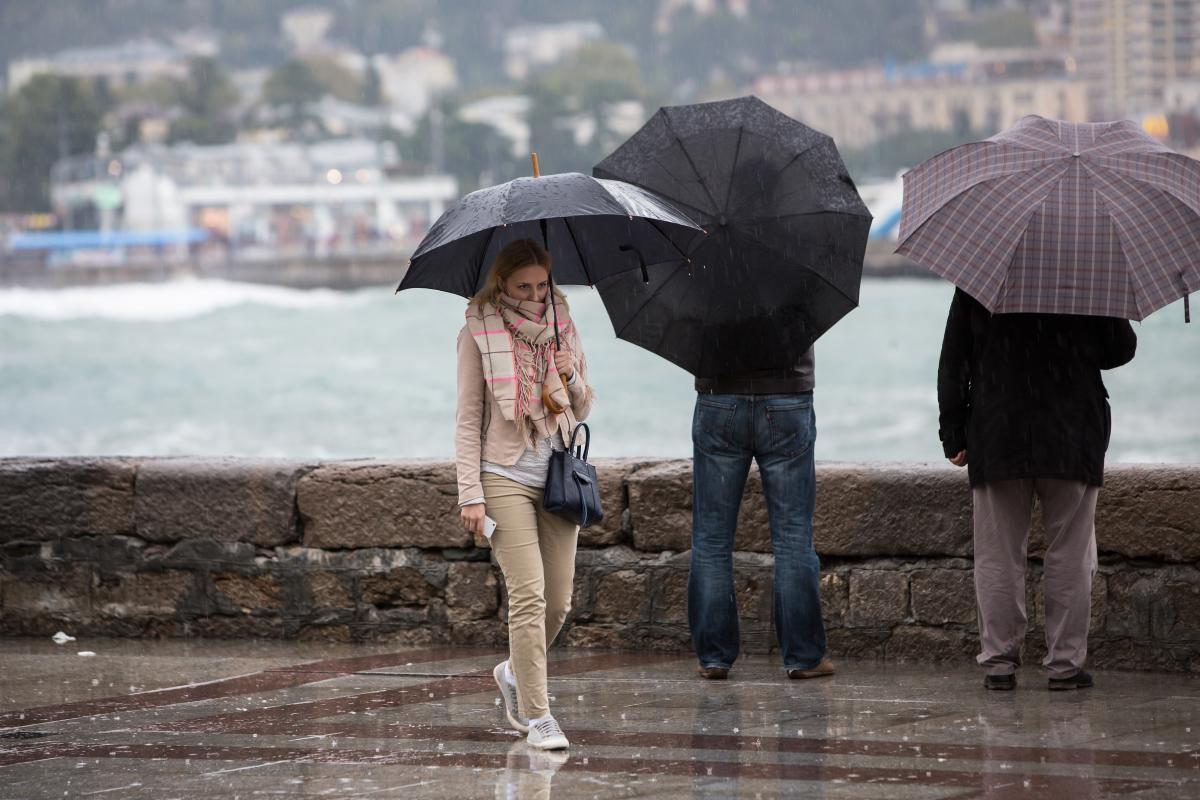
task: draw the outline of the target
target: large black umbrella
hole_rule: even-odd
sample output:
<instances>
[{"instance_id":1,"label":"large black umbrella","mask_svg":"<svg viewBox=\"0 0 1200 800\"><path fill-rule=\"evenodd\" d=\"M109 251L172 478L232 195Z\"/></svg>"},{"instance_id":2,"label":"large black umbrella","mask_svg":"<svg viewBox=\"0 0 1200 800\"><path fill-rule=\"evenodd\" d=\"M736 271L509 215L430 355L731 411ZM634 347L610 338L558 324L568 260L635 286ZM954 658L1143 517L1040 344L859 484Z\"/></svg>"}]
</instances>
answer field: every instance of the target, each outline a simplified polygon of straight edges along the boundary
<instances>
[{"instance_id":1,"label":"large black umbrella","mask_svg":"<svg viewBox=\"0 0 1200 800\"><path fill-rule=\"evenodd\" d=\"M862 265L871 218L830 137L787 116L752 96L725 101L661 108L640 130L592 170L597 177L619 179L656 192L682 208L708 231L685 247L690 260L658 263L658 257L644 253L648 269L623 274L597 283L618 336L652 351L701 377L791 366L828 329L857 305Z\"/></svg>"},{"instance_id":2,"label":"large black umbrella","mask_svg":"<svg viewBox=\"0 0 1200 800\"><path fill-rule=\"evenodd\" d=\"M528 238L546 244L551 255L554 281L561 284L592 284L619 271L638 268L638 253L654 262L681 258L681 250L700 229L686 215L652 192L614 180L603 180L577 173L562 173L514 180L470 193L440 216L419 245L397 290L422 287L441 290L469 297L482 288L498 250L515 239Z\"/></svg>"}]
</instances>

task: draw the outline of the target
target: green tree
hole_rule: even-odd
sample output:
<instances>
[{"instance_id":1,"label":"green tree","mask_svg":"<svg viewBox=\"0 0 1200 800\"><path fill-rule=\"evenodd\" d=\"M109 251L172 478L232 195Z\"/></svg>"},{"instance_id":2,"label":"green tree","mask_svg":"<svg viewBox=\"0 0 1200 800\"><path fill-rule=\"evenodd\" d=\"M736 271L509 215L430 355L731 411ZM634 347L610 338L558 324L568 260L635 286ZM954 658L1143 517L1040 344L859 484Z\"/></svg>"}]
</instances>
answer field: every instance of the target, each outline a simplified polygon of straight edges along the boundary
<instances>
[{"instance_id":1,"label":"green tree","mask_svg":"<svg viewBox=\"0 0 1200 800\"><path fill-rule=\"evenodd\" d=\"M532 101L528 119L531 133L531 147L545 163L547 172L589 171L591 166L616 145L620 137L611 131L608 122L612 104L627 100L643 100L648 93L642 83L639 63L626 48L611 42L601 41L587 44L561 63L535 73L526 85L526 93ZM585 122L591 126L591 134L582 145L575 138L574 127Z\"/></svg>"},{"instance_id":2,"label":"green tree","mask_svg":"<svg viewBox=\"0 0 1200 800\"><path fill-rule=\"evenodd\" d=\"M263 100L270 105L292 107L295 111L305 104L319 100L325 92L325 87L309 64L301 60L293 59L286 62L271 73L263 85Z\"/></svg>"},{"instance_id":3,"label":"green tree","mask_svg":"<svg viewBox=\"0 0 1200 800\"><path fill-rule=\"evenodd\" d=\"M60 158L94 151L100 126L100 113L86 84L78 79L42 74L33 77L5 104L3 117L4 125L3 148L0 152L0 172L7 190L3 199L7 211L46 211L50 208L49 185L51 168Z\"/></svg>"},{"instance_id":4,"label":"green tree","mask_svg":"<svg viewBox=\"0 0 1200 800\"><path fill-rule=\"evenodd\" d=\"M445 168L459 180L460 191L466 193L482 186L505 181L528 173L527 162L512 155L510 141L488 125L465 122L459 118L456 103L448 102L438 107L442 121L436 122L433 110L422 117L412 134L407 136L391 130L387 135L397 143L398 150L403 160L432 165L436 138L440 137L440 144Z\"/></svg>"},{"instance_id":5,"label":"green tree","mask_svg":"<svg viewBox=\"0 0 1200 800\"><path fill-rule=\"evenodd\" d=\"M363 81L352 71L332 60L324 58L312 58L304 62L309 68L325 93L332 95L338 99L353 103L363 103L364 89Z\"/></svg>"},{"instance_id":6,"label":"green tree","mask_svg":"<svg viewBox=\"0 0 1200 800\"><path fill-rule=\"evenodd\" d=\"M231 113L238 100L238 93L229 77L216 61L210 58L197 58L190 61L188 78L180 84L178 92L179 104L185 113L171 124L169 142L190 141L200 144L222 144L235 140L238 128L231 117Z\"/></svg>"}]
</instances>

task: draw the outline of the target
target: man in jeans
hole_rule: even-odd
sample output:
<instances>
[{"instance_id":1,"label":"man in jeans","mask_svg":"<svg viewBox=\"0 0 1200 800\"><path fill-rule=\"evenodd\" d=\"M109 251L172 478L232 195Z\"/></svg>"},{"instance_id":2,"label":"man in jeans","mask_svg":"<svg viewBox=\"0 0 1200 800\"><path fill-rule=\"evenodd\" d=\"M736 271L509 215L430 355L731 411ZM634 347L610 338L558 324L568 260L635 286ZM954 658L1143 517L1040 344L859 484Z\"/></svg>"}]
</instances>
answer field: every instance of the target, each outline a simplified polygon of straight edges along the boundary
<instances>
[{"instance_id":1,"label":"man in jeans","mask_svg":"<svg viewBox=\"0 0 1200 800\"><path fill-rule=\"evenodd\" d=\"M774 555L774 621L785 668L790 678L799 679L833 675L834 667L825 656L826 640L819 595L819 561L812 542L812 518L815 493L814 442L815 438L813 353L811 348L792 369L696 379L697 401L693 423L694 462L692 551L688 589L688 620L702 678L725 679L739 652L740 634L734 587L733 555L737 517L752 458L758 463L768 510Z\"/></svg>"}]
</instances>

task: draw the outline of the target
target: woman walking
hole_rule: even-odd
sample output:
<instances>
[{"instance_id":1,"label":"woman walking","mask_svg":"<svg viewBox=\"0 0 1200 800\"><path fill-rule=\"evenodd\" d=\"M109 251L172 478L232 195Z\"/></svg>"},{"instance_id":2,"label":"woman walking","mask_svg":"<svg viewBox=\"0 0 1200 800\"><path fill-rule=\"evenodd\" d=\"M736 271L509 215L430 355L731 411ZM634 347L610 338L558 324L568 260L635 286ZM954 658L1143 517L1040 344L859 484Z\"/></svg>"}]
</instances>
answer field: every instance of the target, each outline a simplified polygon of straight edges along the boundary
<instances>
[{"instance_id":1,"label":"woman walking","mask_svg":"<svg viewBox=\"0 0 1200 800\"><path fill-rule=\"evenodd\" d=\"M546 649L559 632L570 608L578 526L543 509L542 498L551 451L564 449L572 425L587 418L592 400L583 352L564 297L552 285L550 255L534 241L521 239L505 246L497 256L485 287L470 301L457 344L458 396L455 441L459 498L463 526L477 536L484 535L486 517L497 523L490 543L504 575L509 605L510 658L495 667L493 674L500 689L510 724L527 735L529 745L543 750L564 749L569 744L548 705Z\"/></svg>"}]
</instances>

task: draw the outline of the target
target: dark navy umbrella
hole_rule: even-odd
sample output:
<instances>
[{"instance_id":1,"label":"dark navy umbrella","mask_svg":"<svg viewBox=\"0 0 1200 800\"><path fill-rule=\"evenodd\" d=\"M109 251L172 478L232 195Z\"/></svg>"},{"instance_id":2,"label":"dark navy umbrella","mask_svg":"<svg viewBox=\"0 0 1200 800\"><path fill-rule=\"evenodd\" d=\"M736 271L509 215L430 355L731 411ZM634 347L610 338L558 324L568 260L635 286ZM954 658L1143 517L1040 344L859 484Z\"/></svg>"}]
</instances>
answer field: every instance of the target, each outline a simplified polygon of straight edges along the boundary
<instances>
[{"instance_id":1,"label":"dark navy umbrella","mask_svg":"<svg viewBox=\"0 0 1200 800\"><path fill-rule=\"evenodd\" d=\"M648 256L647 280L637 271L597 283L618 337L642 346L697 375L705 377L792 366L821 334L857 305L862 266L871 218L830 137L806 126L752 96L732 100L660 109L638 132L592 170L597 177L619 179L653 191L680 207L707 230L685 248L690 261L658 262Z\"/></svg>"},{"instance_id":2,"label":"dark navy umbrella","mask_svg":"<svg viewBox=\"0 0 1200 800\"><path fill-rule=\"evenodd\" d=\"M470 297L483 287L497 252L514 239L528 238L546 244L551 256L554 282L561 284L592 284L615 273L648 264L683 259L683 249L700 228L679 210L652 192L614 180L597 179L576 172L517 179L473 192L442 214L419 245L397 290L427 287Z\"/></svg>"}]
</instances>

